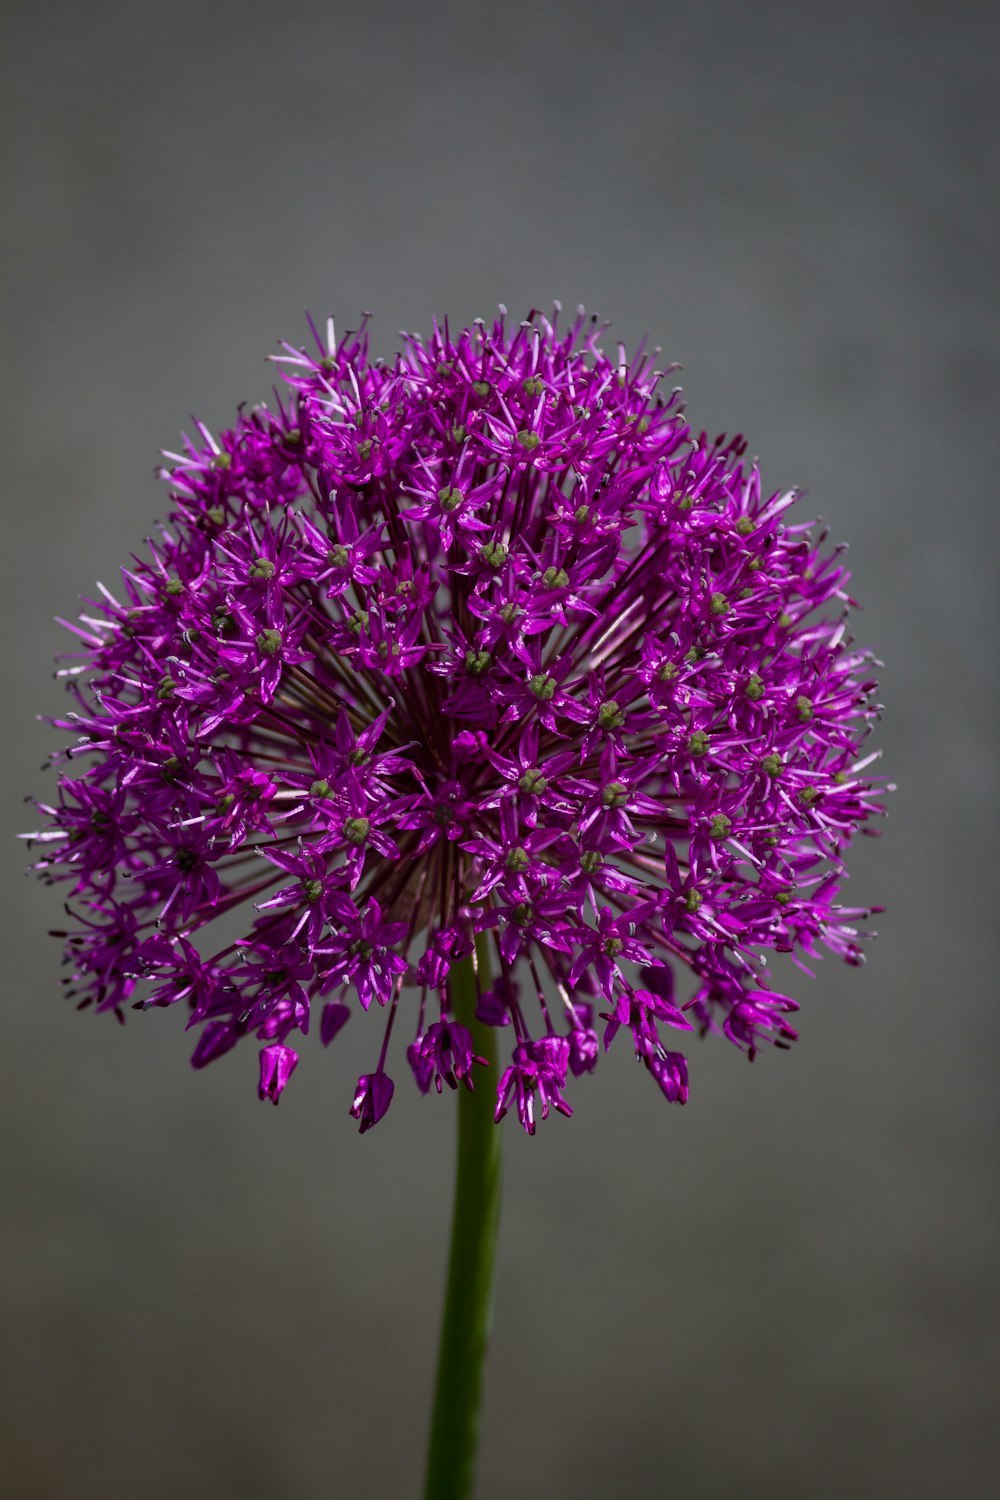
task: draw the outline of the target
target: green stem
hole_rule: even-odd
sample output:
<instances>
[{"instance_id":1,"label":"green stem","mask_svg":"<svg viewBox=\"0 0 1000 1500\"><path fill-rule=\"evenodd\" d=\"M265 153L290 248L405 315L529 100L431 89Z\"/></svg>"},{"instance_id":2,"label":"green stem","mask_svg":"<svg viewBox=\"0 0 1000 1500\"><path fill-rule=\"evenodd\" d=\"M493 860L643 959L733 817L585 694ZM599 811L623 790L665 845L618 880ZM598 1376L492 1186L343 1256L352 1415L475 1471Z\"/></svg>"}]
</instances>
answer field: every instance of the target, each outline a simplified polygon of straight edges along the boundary
<instances>
[{"instance_id":1,"label":"green stem","mask_svg":"<svg viewBox=\"0 0 1000 1500\"><path fill-rule=\"evenodd\" d=\"M495 1034L475 1019L476 982L472 956L453 966L449 978L449 996L454 1019L472 1032L474 1052L487 1060L487 1066L474 1066L474 1089L458 1088L458 1139L454 1207L447 1285L441 1333L424 1500L469 1500L473 1494L483 1376L492 1315L493 1277L500 1208L500 1131L494 1122L498 1077ZM485 956L481 946L478 950L481 973Z\"/></svg>"}]
</instances>

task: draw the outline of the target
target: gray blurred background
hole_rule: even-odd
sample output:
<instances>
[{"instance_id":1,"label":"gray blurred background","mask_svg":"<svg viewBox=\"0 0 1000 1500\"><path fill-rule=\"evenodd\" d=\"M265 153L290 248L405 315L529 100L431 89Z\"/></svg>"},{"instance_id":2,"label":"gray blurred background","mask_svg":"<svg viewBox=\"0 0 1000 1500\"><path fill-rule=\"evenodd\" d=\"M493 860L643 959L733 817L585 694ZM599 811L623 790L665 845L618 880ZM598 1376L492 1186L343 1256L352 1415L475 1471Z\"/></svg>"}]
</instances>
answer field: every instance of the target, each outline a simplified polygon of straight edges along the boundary
<instances>
[{"instance_id":1,"label":"gray blurred background","mask_svg":"<svg viewBox=\"0 0 1000 1500\"><path fill-rule=\"evenodd\" d=\"M328 1056L312 1046L278 1112L257 1103L254 1049L195 1075L178 1013L101 1019L76 1015L58 995L58 894L26 881L12 835L36 821L20 797L53 788L39 770L52 736L33 716L62 706L50 663L67 639L52 621L137 548L165 504L152 468L194 411L215 426L270 390L276 339L304 339L303 306L347 326L373 308L377 352L392 353L396 330L564 301L600 311L630 343L647 330L679 362L695 424L747 432L770 484L807 486L806 507L851 541L860 635L884 656L884 767L899 784L886 837L857 848L852 895L889 906L864 972L833 965L800 986L802 1042L751 1067L721 1040L695 1048L690 1106L669 1108L621 1048L532 1141L506 1127L505 1215L482 1459L481 1500L684 1496L686 1500L986 1496L994 1481L998 1239L995 992L996 324L989 260L1000 227L990 205L997 34L986 4L569 4L43 4L4 5L5 320L4 473L5 870L1 1475L14 1500L318 1500L363 1493L409 1500L419 1489L451 1192L452 1106L402 1085L387 1121L361 1141L346 1113L354 1077L372 1057L374 1030L357 1024Z\"/></svg>"}]
</instances>

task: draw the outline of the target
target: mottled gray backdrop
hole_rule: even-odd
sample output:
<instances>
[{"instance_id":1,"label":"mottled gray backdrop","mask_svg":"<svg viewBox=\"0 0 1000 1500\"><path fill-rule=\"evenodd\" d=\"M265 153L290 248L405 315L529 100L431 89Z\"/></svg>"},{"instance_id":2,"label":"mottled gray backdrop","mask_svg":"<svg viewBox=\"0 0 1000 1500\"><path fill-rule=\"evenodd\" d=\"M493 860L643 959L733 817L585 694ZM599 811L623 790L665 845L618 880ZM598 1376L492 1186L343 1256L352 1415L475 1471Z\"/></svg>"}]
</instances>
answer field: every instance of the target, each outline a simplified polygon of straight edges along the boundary
<instances>
[{"instance_id":1,"label":"mottled gray backdrop","mask_svg":"<svg viewBox=\"0 0 1000 1500\"><path fill-rule=\"evenodd\" d=\"M864 972L827 964L802 997L800 1046L747 1064L720 1040L696 1049L688 1109L669 1108L622 1048L532 1142L506 1127L505 1215L482 1459L482 1500L684 1496L686 1500L822 1500L985 1496L996 1448L997 1238L995 896L996 323L988 268L999 225L989 206L996 33L986 3L505 3L7 3L3 52L6 367L3 397L5 850L1 1475L13 1500L322 1500L359 1493L407 1500L418 1492L450 1196L453 1104L401 1087L386 1123L361 1141L346 1113L353 1077L372 1056L373 1029L357 1025L330 1056L311 1049L279 1111L256 1102L254 1049L194 1075L178 1012L114 1020L76 1015L58 996L58 894L22 880L25 857L8 836L34 821L20 796L52 787L39 769L51 737L33 717L63 703L49 673L64 637L53 621L138 546L164 504L152 467L194 411L217 426L270 389L275 340L304 338L303 306L348 325L371 307L378 351L391 352L396 330L561 301L600 310L630 342L647 330L678 361L696 422L748 433L771 484L805 484L808 506L851 542L860 631L884 656L885 767L899 784L886 837L858 848L852 894L889 906Z\"/></svg>"}]
</instances>

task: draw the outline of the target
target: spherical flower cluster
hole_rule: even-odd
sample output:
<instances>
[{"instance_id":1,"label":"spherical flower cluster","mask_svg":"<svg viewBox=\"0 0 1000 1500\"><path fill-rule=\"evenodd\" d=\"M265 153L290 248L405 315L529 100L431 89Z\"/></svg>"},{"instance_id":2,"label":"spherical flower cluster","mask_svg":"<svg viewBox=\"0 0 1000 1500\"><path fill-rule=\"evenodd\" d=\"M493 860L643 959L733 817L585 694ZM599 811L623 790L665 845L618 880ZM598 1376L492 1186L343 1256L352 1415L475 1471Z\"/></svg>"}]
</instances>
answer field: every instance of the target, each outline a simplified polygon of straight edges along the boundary
<instances>
[{"instance_id":1,"label":"spherical flower cluster","mask_svg":"<svg viewBox=\"0 0 1000 1500\"><path fill-rule=\"evenodd\" d=\"M849 642L845 566L809 525L789 520L794 492L765 494L742 439L710 441L687 425L677 389L661 396L653 356L602 352L603 327L580 314L567 332L538 314L511 327L503 312L493 326L407 337L393 362L370 359L365 331L282 354L289 391L215 439L205 428L162 471L172 493L169 521L72 628L83 648L66 669L76 710L55 723L74 735L42 840L44 876L69 882L69 993L102 1011L185 1005L199 1033L192 1063L201 1068L252 1035L261 1041L259 1095L277 1102L299 1060L291 1039L313 1026L328 1046L357 1006L386 1012L378 1062L358 1081L351 1110L364 1132L387 1112L394 1086L386 1067L394 1022L406 1027L409 1064L420 1089L475 1085L474 1040L449 1010L448 972L472 957L481 1022L510 1032L495 1117L514 1107L528 1132L552 1109L568 1115L567 1076L588 1072L624 1026L639 1060L669 1101L688 1098L683 1033L720 1031L752 1058L761 1043L788 1044L795 1002L768 982L767 951L814 958L818 944L857 964L856 910L837 905L846 844L878 809L860 746L875 714L868 656ZM229 942L230 916L245 909L244 936ZM686 1000L673 978L693 975Z\"/></svg>"}]
</instances>

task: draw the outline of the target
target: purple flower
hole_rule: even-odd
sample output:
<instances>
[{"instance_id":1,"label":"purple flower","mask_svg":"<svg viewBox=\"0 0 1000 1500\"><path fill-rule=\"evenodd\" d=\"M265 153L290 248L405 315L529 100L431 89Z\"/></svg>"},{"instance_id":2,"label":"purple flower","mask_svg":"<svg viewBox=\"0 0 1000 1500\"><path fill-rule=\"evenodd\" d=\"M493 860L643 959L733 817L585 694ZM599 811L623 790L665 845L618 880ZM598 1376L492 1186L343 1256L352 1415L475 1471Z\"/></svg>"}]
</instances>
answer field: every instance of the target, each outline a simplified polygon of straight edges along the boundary
<instances>
[{"instance_id":1,"label":"purple flower","mask_svg":"<svg viewBox=\"0 0 1000 1500\"><path fill-rule=\"evenodd\" d=\"M517 1003L518 989L515 983L505 974L499 974L495 980L491 989L480 993L476 1009L476 1017L482 1024L497 1027L504 1027L511 1024L512 1013Z\"/></svg>"},{"instance_id":2,"label":"purple flower","mask_svg":"<svg viewBox=\"0 0 1000 1500\"><path fill-rule=\"evenodd\" d=\"M350 1008L339 1002L329 1002L323 1008L320 1025L320 1032L322 1044L327 1047L351 1017Z\"/></svg>"},{"instance_id":3,"label":"purple flower","mask_svg":"<svg viewBox=\"0 0 1000 1500\"><path fill-rule=\"evenodd\" d=\"M405 923L383 923L379 904L373 897L362 912L344 896L331 893L328 904L337 926L326 940L315 945L312 953L320 960L333 960L328 967L322 961L315 972L320 993L325 993L336 984L345 985L353 981L362 1008L367 1010L373 997L382 1005L388 1004L396 977L406 973L406 961L392 949L406 933Z\"/></svg>"},{"instance_id":4,"label":"purple flower","mask_svg":"<svg viewBox=\"0 0 1000 1500\"><path fill-rule=\"evenodd\" d=\"M260 1054L260 1079L258 1092L260 1099L270 1098L274 1105L279 1104L280 1096L298 1062L298 1054L291 1048L278 1043L263 1049Z\"/></svg>"},{"instance_id":5,"label":"purple flower","mask_svg":"<svg viewBox=\"0 0 1000 1500\"><path fill-rule=\"evenodd\" d=\"M435 1082L437 1093L441 1094L443 1082L454 1090L460 1080L471 1090L473 1086L471 1074L473 1062L485 1062L474 1055L472 1037L467 1028L453 1021L444 1019L431 1025L423 1036L417 1038L411 1049L413 1053L411 1060L420 1089L426 1093L431 1081Z\"/></svg>"},{"instance_id":6,"label":"purple flower","mask_svg":"<svg viewBox=\"0 0 1000 1500\"><path fill-rule=\"evenodd\" d=\"M681 1053L665 1052L649 1059L649 1069L668 1101L682 1104L686 1103L689 1093L687 1060Z\"/></svg>"},{"instance_id":7,"label":"purple flower","mask_svg":"<svg viewBox=\"0 0 1000 1500\"><path fill-rule=\"evenodd\" d=\"M365 330L281 353L288 389L272 410L257 405L216 439L201 424L161 471L170 491L169 520L111 590L88 602L64 673L72 706L55 724L73 738L45 828L30 836L45 880L64 882L72 918L64 938L73 1000L118 1014L182 1004L199 1035L192 1062L202 1068L250 1035L262 1042L260 1096L277 1101L298 1060L289 1038L307 1033L315 1009L321 1045L330 1045L355 1007L385 1014L378 1066L360 1079L351 1112L365 1131L386 1114L394 1087L383 1069L395 1017L404 1015L417 1087L476 1085L472 1038L449 1011L449 972L477 952L479 1022L508 1029L510 1061L500 1084L497 1119L513 1105L528 1133L552 1110L569 1115L563 1089L598 1063L597 1014L605 1020L604 1048L627 1026L637 1056L668 1100L687 1099L687 1062L663 1043L663 1030L717 1032L753 1058L764 1043L787 1047L795 1001L772 988L766 956L787 953L804 969L825 950L857 965L866 909L840 904L849 841L880 812L865 741L877 713L871 657L848 634L848 571L823 534L791 517L795 491L765 492L742 438L710 440L692 428L647 353L603 352L601 327L581 314L565 329L541 317L410 337L391 361L369 359ZM686 1006L674 998L674 973L694 976Z\"/></svg>"},{"instance_id":8,"label":"purple flower","mask_svg":"<svg viewBox=\"0 0 1000 1500\"><path fill-rule=\"evenodd\" d=\"M544 1036L514 1047L513 1060L501 1077L498 1090L497 1121L502 1119L513 1101L522 1125L529 1135L535 1134L535 1104L540 1105L542 1119L547 1118L550 1105L566 1117L573 1113L562 1095L570 1056L570 1045L566 1038L555 1036Z\"/></svg>"},{"instance_id":9,"label":"purple flower","mask_svg":"<svg viewBox=\"0 0 1000 1500\"><path fill-rule=\"evenodd\" d=\"M597 1064L599 1053L599 1041L598 1036L592 1025L593 1006L586 1002L577 1002L573 1005L572 1028L568 1034L570 1071L579 1078L583 1073L593 1071Z\"/></svg>"},{"instance_id":10,"label":"purple flower","mask_svg":"<svg viewBox=\"0 0 1000 1500\"><path fill-rule=\"evenodd\" d=\"M422 1038L418 1036L407 1048L406 1056L416 1083L421 1093L427 1094L435 1075L435 1064L432 1057L427 1056L422 1046Z\"/></svg>"},{"instance_id":11,"label":"purple flower","mask_svg":"<svg viewBox=\"0 0 1000 1500\"><path fill-rule=\"evenodd\" d=\"M358 1081L353 1102L349 1112L351 1116L360 1122L360 1133L364 1133L383 1118L389 1107L394 1091L393 1080L383 1072L377 1070L374 1074L360 1076Z\"/></svg>"}]
</instances>

